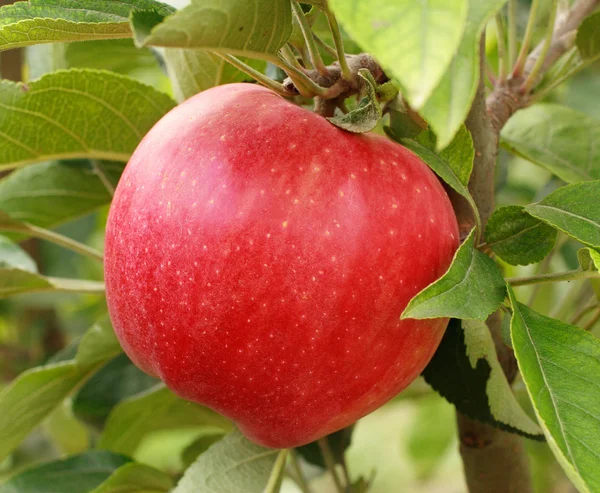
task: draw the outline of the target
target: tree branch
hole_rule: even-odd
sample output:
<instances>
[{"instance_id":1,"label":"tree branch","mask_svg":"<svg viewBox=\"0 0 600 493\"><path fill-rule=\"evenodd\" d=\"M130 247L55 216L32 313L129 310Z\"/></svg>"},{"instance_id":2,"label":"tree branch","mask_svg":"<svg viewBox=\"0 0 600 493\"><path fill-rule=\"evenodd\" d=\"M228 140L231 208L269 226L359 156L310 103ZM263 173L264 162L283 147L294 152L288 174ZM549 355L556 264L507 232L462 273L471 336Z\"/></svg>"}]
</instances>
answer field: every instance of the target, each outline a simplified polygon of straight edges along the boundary
<instances>
[{"instance_id":1,"label":"tree branch","mask_svg":"<svg viewBox=\"0 0 600 493\"><path fill-rule=\"evenodd\" d=\"M488 112L495 132L499 133L507 121L516 111L529 105L531 98L530 91L522 91L522 84L531 74L539 58L543 55L545 50L544 40L528 55L522 72L515 74L504 82L497 85L487 100ZM583 19L592 13L600 4L600 0L577 0L570 9L563 14L558 16L550 44L545 54L543 62L531 86L532 89L553 64L574 45L576 31Z\"/></svg>"},{"instance_id":2,"label":"tree branch","mask_svg":"<svg viewBox=\"0 0 600 493\"><path fill-rule=\"evenodd\" d=\"M514 434L507 433L491 426L471 419L457 412L457 422L461 453L466 480L470 493L529 493L533 492L528 459L522 438ZM483 226L495 208L494 187L495 183L494 174L498 150L499 131L492 121L493 110L486 105L484 86L484 69L485 45L483 36L480 44L481 69L479 87L472 107L466 121L466 125L472 135L475 149L475 158L469 189L479 209ZM515 378L517 371L516 361L511 349L503 343L501 335L501 313L497 312L488 317L487 324L494 340L500 363L510 383ZM460 225L463 221L460 210L456 210Z\"/></svg>"}]
</instances>

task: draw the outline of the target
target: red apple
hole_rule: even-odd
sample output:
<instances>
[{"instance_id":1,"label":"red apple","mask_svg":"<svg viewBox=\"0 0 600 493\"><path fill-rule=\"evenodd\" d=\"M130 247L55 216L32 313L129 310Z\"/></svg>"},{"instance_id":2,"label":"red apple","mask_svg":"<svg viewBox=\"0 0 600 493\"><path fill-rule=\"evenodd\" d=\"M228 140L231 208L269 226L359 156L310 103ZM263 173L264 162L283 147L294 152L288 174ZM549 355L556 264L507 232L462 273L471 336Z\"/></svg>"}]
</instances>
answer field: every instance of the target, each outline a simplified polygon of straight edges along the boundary
<instances>
[{"instance_id":1,"label":"red apple","mask_svg":"<svg viewBox=\"0 0 600 493\"><path fill-rule=\"evenodd\" d=\"M419 158L398 144L378 135L357 135L340 130L325 119L295 105L264 88L250 84L231 84L207 90L179 105L154 126L135 151L118 185L107 224L105 271L108 303L114 327L126 353L141 369L162 379L176 394L209 407L230 418L253 441L274 448L298 446L345 427L388 401L418 376L437 349L448 320L399 320L410 298L445 272L459 243L457 224L449 199L434 174Z\"/></svg>"}]
</instances>

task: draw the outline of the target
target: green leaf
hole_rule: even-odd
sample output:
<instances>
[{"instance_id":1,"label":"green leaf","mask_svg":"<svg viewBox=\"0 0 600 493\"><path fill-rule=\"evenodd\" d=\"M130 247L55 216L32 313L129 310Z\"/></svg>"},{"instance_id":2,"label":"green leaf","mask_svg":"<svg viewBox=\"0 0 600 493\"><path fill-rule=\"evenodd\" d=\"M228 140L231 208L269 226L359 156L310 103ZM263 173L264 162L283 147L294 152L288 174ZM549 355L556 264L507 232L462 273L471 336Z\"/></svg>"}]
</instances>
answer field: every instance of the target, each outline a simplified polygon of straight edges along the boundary
<instances>
[{"instance_id":1,"label":"green leaf","mask_svg":"<svg viewBox=\"0 0 600 493\"><path fill-rule=\"evenodd\" d=\"M5 237L0 235L0 270L7 269L17 269L21 271L32 273L37 273L37 266L29 254L17 245ZM0 225L7 224L4 220L4 214L0 210Z\"/></svg>"},{"instance_id":2,"label":"green leaf","mask_svg":"<svg viewBox=\"0 0 600 493\"><path fill-rule=\"evenodd\" d=\"M573 483L582 492L600 491L600 471L598 464L600 445L600 416L597 411L600 400L600 341L591 334L579 328L542 315L517 302L513 292L509 289L513 310L511 325L511 335L520 371L540 422L552 450Z\"/></svg>"},{"instance_id":3,"label":"green leaf","mask_svg":"<svg viewBox=\"0 0 600 493\"><path fill-rule=\"evenodd\" d=\"M218 429L229 430L231 426L230 422L212 410L184 400L176 396L162 384L151 389L119 403L112 411L98 443L98 447L127 455L132 455L144 436L158 430L183 428L193 426L212 426Z\"/></svg>"},{"instance_id":4,"label":"green leaf","mask_svg":"<svg viewBox=\"0 0 600 493\"><path fill-rule=\"evenodd\" d=\"M0 298L24 293L42 291L70 291L93 292L103 292L103 283L73 279L68 279L47 277L38 273L34 262L28 254L16 244L4 237L0 236ZM0 222L6 226L11 219L0 211Z\"/></svg>"},{"instance_id":5,"label":"green leaf","mask_svg":"<svg viewBox=\"0 0 600 493\"><path fill-rule=\"evenodd\" d=\"M91 440L90 430L85 425L75 418L72 412L70 399L66 399L52 411L42 424L44 433L53 443L61 453L67 456L85 452L90 448Z\"/></svg>"},{"instance_id":6,"label":"green leaf","mask_svg":"<svg viewBox=\"0 0 600 493\"><path fill-rule=\"evenodd\" d=\"M23 221L41 227L50 228L89 213L110 202L111 196L91 163L87 161L64 162L55 161L35 164L12 172L0 180L0 226L4 229L17 226L22 233L20 237L28 236ZM97 164L110 182L116 184L124 167L124 163L114 163L102 162ZM6 217L6 213L11 217L12 223Z\"/></svg>"},{"instance_id":7,"label":"green leaf","mask_svg":"<svg viewBox=\"0 0 600 493\"><path fill-rule=\"evenodd\" d=\"M105 325L102 329L96 324L84 335L75 359L34 368L19 375L10 385L0 392L0 461L5 457L38 425L57 407L94 373L98 370L103 362L102 358L109 358L113 351L107 351L106 340L111 337L105 333L109 330Z\"/></svg>"},{"instance_id":8,"label":"green leaf","mask_svg":"<svg viewBox=\"0 0 600 493\"><path fill-rule=\"evenodd\" d=\"M87 158L126 161L144 135L175 104L168 96L148 86L123 76L102 71L73 69L49 74L27 85L4 81L0 82L0 157L0 171L50 159L66 159Z\"/></svg>"},{"instance_id":9,"label":"green leaf","mask_svg":"<svg viewBox=\"0 0 600 493\"><path fill-rule=\"evenodd\" d=\"M594 60L600 57L600 12L597 12L589 16L583 21L578 29L576 39L576 44L580 54L584 60Z\"/></svg>"},{"instance_id":10,"label":"green leaf","mask_svg":"<svg viewBox=\"0 0 600 493\"><path fill-rule=\"evenodd\" d=\"M600 271L600 253L594 249L588 248L582 248L577 252L578 260L583 271Z\"/></svg>"},{"instance_id":11,"label":"green leaf","mask_svg":"<svg viewBox=\"0 0 600 493\"><path fill-rule=\"evenodd\" d=\"M479 45L482 32L489 20L506 2L506 0L478 0L469 2L469 7L466 28L459 46L449 67L425 104L419 112L429 123L438 137L438 149L444 148L452 140L467 116L475 96L479 80L480 68L480 56Z\"/></svg>"},{"instance_id":12,"label":"green leaf","mask_svg":"<svg viewBox=\"0 0 600 493\"><path fill-rule=\"evenodd\" d=\"M389 126L384 126L384 130L388 136L394 141L399 142L403 139L414 139L417 135L423 131L423 128L414 121L406 111L404 108L394 108L393 106L387 109L389 116Z\"/></svg>"},{"instance_id":13,"label":"green leaf","mask_svg":"<svg viewBox=\"0 0 600 493\"><path fill-rule=\"evenodd\" d=\"M485 234L487 243L500 258L512 265L526 265L541 261L554 247L557 235L556 229L529 215L522 206L507 206L496 210L490 217L487 224Z\"/></svg>"},{"instance_id":14,"label":"green leaf","mask_svg":"<svg viewBox=\"0 0 600 493\"><path fill-rule=\"evenodd\" d=\"M366 51L376 57L391 78L397 79L404 90L403 94L413 107L418 110L424 105L448 68L462 37L467 18L468 4L467 0L430 0L426 2L416 2L412 0L397 0L393 2L386 0L330 0L330 6L345 29L361 46Z\"/></svg>"},{"instance_id":15,"label":"green leaf","mask_svg":"<svg viewBox=\"0 0 600 493\"><path fill-rule=\"evenodd\" d=\"M435 137L432 132L426 131L417 136L418 141L409 139L401 139L400 143L412 151L418 156L447 184L466 199L477 214L477 207L467 187L473 164L474 152L472 138L466 127L463 131L459 132L454 140L448 147L438 154L431 150L430 146L435 146Z\"/></svg>"},{"instance_id":16,"label":"green leaf","mask_svg":"<svg viewBox=\"0 0 600 493\"><path fill-rule=\"evenodd\" d=\"M212 431L203 434L184 449L182 453L182 462L184 465L185 470L203 453L212 445L223 438L225 433L221 431Z\"/></svg>"},{"instance_id":17,"label":"green leaf","mask_svg":"<svg viewBox=\"0 0 600 493\"><path fill-rule=\"evenodd\" d=\"M130 462L120 467L107 479L89 493L165 493L171 490L173 483L170 477L166 474L154 468L141 464Z\"/></svg>"},{"instance_id":18,"label":"green leaf","mask_svg":"<svg viewBox=\"0 0 600 493\"><path fill-rule=\"evenodd\" d=\"M0 486L0 493L88 493L107 479L114 471L128 463L131 459L104 451L91 451L84 454L73 456L66 459L52 462L28 469L18 474Z\"/></svg>"},{"instance_id":19,"label":"green leaf","mask_svg":"<svg viewBox=\"0 0 600 493\"><path fill-rule=\"evenodd\" d=\"M351 445L352 436L354 429L354 424L331 434L326 437L333 455L334 463L342 463L346 449ZM306 461L323 469L328 469L323 457L321 449L317 441L298 447L296 450Z\"/></svg>"},{"instance_id":20,"label":"green leaf","mask_svg":"<svg viewBox=\"0 0 600 493\"><path fill-rule=\"evenodd\" d=\"M490 424L496 427L532 438L539 439L543 437L541 429L530 419L517 402L500 365L489 329L484 322L463 320L462 325L460 320L453 319L448 328L436 353L423 372L423 376L428 383L462 413L473 419Z\"/></svg>"},{"instance_id":21,"label":"green leaf","mask_svg":"<svg viewBox=\"0 0 600 493\"><path fill-rule=\"evenodd\" d=\"M42 276L38 273L35 264L29 255L17 245L4 237L0 236L0 298L19 294L43 291L55 291L104 293L104 284L100 282ZM0 212L0 220L6 224L6 216Z\"/></svg>"},{"instance_id":22,"label":"green leaf","mask_svg":"<svg viewBox=\"0 0 600 493\"><path fill-rule=\"evenodd\" d=\"M32 369L22 374L0 393L0 460L7 456L23 439L69 395L73 392L77 385L81 383L88 374L90 370L84 371L72 361L54 364Z\"/></svg>"},{"instance_id":23,"label":"green leaf","mask_svg":"<svg viewBox=\"0 0 600 493\"><path fill-rule=\"evenodd\" d=\"M578 260L582 270L585 271L600 271L600 253L594 249L588 248L581 248L577 253ZM600 300L600 279L596 278L587 279L595 293L596 299Z\"/></svg>"},{"instance_id":24,"label":"green leaf","mask_svg":"<svg viewBox=\"0 0 600 493\"><path fill-rule=\"evenodd\" d=\"M545 103L533 105L529 108L518 111L507 123L501 133L501 144L508 150L534 163L547 169L567 183L572 183L600 179L600 148L596 145L600 138L600 121L572 109L556 104Z\"/></svg>"},{"instance_id":25,"label":"green leaf","mask_svg":"<svg viewBox=\"0 0 600 493\"><path fill-rule=\"evenodd\" d=\"M121 0L117 1L89 0L83 6L81 0L32 0L18 2L0 8L0 50L22 47L36 44L132 37L128 19L129 13L133 8L146 9L154 9L166 16L174 11L170 6L151 0Z\"/></svg>"},{"instance_id":26,"label":"green leaf","mask_svg":"<svg viewBox=\"0 0 600 493\"><path fill-rule=\"evenodd\" d=\"M164 50L163 56L172 85L175 97L178 101L182 101L197 93L212 87L224 84L250 80L249 76L237 69L215 54L198 50L168 48ZM254 60L242 57L242 61L260 72L264 72L266 68L266 62L262 60Z\"/></svg>"},{"instance_id":27,"label":"green leaf","mask_svg":"<svg viewBox=\"0 0 600 493\"><path fill-rule=\"evenodd\" d=\"M456 433L454 427L448 425L455 421L456 408L433 393L419 398L417 409L417 414L412 425L407 431L406 448L410 458L410 464L419 480L425 480L432 476L438 468L444 456L453 444Z\"/></svg>"},{"instance_id":28,"label":"green leaf","mask_svg":"<svg viewBox=\"0 0 600 493\"><path fill-rule=\"evenodd\" d=\"M450 143L444 146L442 150L437 152L438 156L445 161L463 186L467 188L472 171L475 154L475 151L472 137L465 125L461 125L456 134ZM416 137L416 141L432 150L439 148L437 136L430 130L426 130Z\"/></svg>"},{"instance_id":29,"label":"green leaf","mask_svg":"<svg viewBox=\"0 0 600 493\"><path fill-rule=\"evenodd\" d=\"M131 15L131 23L135 33L134 38L138 46L157 46L179 48L205 49L217 52L258 57L265 54L275 55L286 42L291 33L292 27L291 7L289 0L253 0L249 1L227 0L192 0L190 4L161 22L162 12L156 13L133 11Z\"/></svg>"},{"instance_id":30,"label":"green leaf","mask_svg":"<svg viewBox=\"0 0 600 493\"><path fill-rule=\"evenodd\" d=\"M239 431L233 431L212 446L187 470L175 489L172 493L216 493L220 492L237 493L263 493L268 483L275 466L280 451L263 447L255 444L246 439Z\"/></svg>"},{"instance_id":31,"label":"green leaf","mask_svg":"<svg viewBox=\"0 0 600 493\"><path fill-rule=\"evenodd\" d=\"M550 194L541 201L525 207L526 212L562 231L585 244L596 248L600 247L600 180L575 184L559 188Z\"/></svg>"},{"instance_id":32,"label":"green leaf","mask_svg":"<svg viewBox=\"0 0 600 493\"><path fill-rule=\"evenodd\" d=\"M75 359L78 365L83 366L96 364L110 359L120 354L122 349L111 324L109 317L105 316L88 329L80 341Z\"/></svg>"},{"instance_id":33,"label":"green leaf","mask_svg":"<svg viewBox=\"0 0 600 493\"><path fill-rule=\"evenodd\" d=\"M371 73L366 69L359 69L359 75L364 81L367 93L358 104L357 108L343 115L326 118L333 124L347 131L355 133L364 133L373 130L377 125L382 116L382 110L377 97L377 85Z\"/></svg>"},{"instance_id":34,"label":"green leaf","mask_svg":"<svg viewBox=\"0 0 600 493\"><path fill-rule=\"evenodd\" d=\"M66 51L70 45L63 43L55 43L51 44L45 44L30 46L25 49L25 60L27 72L26 80L35 80L48 73L69 68L66 58Z\"/></svg>"},{"instance_id":35,"label":"green leaf","mask_svg":"<svg viewBox=\"0 0 600 493\"><path fill-rule=\"evenodd\" d=\"M84 422L101 429L112 410L120 402L136 394L147 390L158 383L156 379L143 372L134 365L125 354L121 353L118 346L118 355L106 364L85 383L73 398L72 408L75 416Z\"/></svg>"},{"instance_id":36,"label":"green leaf","mask_svg":"<svg viewBox=\"0 0 600 493\"><path fill-rule=\"evenodd\" d=\"M424 289L411 300L401 316L402 319L409 318L424 319L428 318L449 317L466 319L485 320L503 301L505 297L505 282L495 263L487 256L474 248L475 234L473 229L456 253L452 263L447 272L438 280Z\"/></svg>"}]
</instances>

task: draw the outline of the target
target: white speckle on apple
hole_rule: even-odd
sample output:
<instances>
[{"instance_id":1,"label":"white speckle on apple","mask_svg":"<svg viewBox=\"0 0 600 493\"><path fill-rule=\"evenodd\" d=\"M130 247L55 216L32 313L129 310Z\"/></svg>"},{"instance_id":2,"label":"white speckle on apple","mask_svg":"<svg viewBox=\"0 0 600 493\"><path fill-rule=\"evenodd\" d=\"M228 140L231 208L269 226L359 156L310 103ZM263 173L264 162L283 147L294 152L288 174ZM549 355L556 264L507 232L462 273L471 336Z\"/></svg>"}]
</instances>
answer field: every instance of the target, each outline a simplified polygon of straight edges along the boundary
<instances>
[{"instance_id":1,"label":"white speckle on apple","mask_svg":"<svg viewBox=\"0 0 600 493\"><path fill-rule=\"evenodd\" d=\"M283 221L282 226L283 228L287 228L288 224L288 221L286 220L287 221Z\"/></svg>"},{"instance_id":2,"label":"white speckle on apple","mask_svg":"<svg viewBox=\"0 0 600 493\"><path fill-rule=\"evenodd\" d=\"M395 209L399 208L398 207L397 204L392 204L392 206L391 207Z\"/></svg>"}]
</instances>

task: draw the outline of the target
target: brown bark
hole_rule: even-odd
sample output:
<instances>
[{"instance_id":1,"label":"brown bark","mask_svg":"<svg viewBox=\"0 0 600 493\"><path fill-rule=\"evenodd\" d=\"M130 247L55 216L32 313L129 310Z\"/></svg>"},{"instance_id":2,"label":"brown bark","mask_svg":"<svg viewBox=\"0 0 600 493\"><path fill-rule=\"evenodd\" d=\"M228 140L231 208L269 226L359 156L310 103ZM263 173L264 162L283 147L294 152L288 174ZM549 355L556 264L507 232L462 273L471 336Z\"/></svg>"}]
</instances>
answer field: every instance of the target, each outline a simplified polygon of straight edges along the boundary
<instances>
[{"instance_id":1,"label":"brown bark","mask_svg":"<svg viewBox=\"0 0 600 493\"><path fill-rule=\"evenodd\" d=\"M481 68L480 83L474 103L465 124L472 134L476 153L469 189L479 210L484 227L495 206L494 191L494 174L497 157L500 131L513 114L530 103L530 95L522 91L522 84L530 74L542 51L542 44L535 48L528 57L522 73L516 73L508 79L495 86L493 92L486 100L483 87L484 73L484 38L481 43ZM457 421L461 453L467 483L470 493L529 493L533 491L529 462L522 438L514 434L507 433L457 413ZM593 12L600 4L600 0L578 0L556 24L551 43L536 81L565 53L573 46L574 32L586 16ZM509 382L513 381L518 371L513 351L502 342L501 331L501 316L498 312L489 317L487 323L495 343L500 363ZM456 210L460 224L470 218L461 207Z\"/></svg>"}]
</instances>

